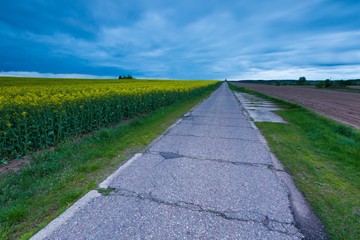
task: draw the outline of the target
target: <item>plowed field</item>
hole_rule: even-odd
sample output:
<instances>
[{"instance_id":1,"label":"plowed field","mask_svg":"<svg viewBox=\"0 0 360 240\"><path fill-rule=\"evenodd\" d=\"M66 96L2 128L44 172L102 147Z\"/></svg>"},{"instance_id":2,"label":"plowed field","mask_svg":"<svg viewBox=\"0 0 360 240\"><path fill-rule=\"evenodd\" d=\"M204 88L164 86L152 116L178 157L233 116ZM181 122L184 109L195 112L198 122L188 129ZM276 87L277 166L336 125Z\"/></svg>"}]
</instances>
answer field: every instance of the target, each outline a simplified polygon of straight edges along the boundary
<instances>
[{"instance_id":1,"label":"plowed field","mask_svg":"<svg viewBox=\"0 0 360 240\"><path fill-rule=\"evenodd\" d=\"M351 126L360 130L360 93L341 92L332 90L314 89L309 87L287 86L275 86L241 83L233 83L238 86L247 88L272 96L294 102L298 103L317 112L335 120Z\"/></svg>"}]
</instances>

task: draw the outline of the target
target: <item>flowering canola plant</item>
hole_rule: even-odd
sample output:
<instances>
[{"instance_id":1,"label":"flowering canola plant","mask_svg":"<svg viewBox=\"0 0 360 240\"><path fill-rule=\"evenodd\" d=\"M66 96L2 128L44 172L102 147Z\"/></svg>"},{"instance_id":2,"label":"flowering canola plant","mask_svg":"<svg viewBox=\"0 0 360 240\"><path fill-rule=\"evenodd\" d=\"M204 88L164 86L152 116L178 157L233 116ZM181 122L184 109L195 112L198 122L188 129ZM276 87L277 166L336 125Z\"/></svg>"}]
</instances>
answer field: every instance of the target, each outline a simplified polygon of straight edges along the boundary
<instances>
[{"instance_id":1,"label":"flowering canola plant","mask_svg":"<svg viewBox=\"0 0 360 240\"><path fill-rule=\"evenodd\" d=\"M218 85L219 81L174 81L152 80L89 80L55 79L7 78L0 78L0 161L22 156L30 151L46 148L62 141L67 137L89 132L139 115L148 113L156 109L200 94L210 89L215 89Z\"/></svg>"}]
</instances>

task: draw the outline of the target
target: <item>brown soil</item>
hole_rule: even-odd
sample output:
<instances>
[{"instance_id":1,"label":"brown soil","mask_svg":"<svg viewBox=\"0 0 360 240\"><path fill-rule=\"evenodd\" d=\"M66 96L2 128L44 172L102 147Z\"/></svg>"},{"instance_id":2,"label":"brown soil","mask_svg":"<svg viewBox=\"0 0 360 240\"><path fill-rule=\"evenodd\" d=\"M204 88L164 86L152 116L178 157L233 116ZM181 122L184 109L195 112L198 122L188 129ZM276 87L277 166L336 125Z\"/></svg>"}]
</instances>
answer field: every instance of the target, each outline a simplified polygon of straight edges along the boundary
<instances>
[{"instance_id":1,"label":"brown soil","mask_svg":"<svg viewBox=\"0 0 360 240\"><path fill-rule=\"evenodd\" d=\"M241 83L233 83L241 87L245 87L275 97L298 103L317 112L342 123L349 125L359 130L360 130L360 93L343 92L331 90L323 90L310 87L290 86L275 86Z\"/></svg>"},{"instance_id":2,"label":"brown soil","mask_svg":"<svg viewBox=\"0 0 360 240\"><path fill-rule=\"evenodd\" d=\"M7 172L11 170L15 172L17 172L21 169L20 168L26 165L26 160L22 159L14 159L16 160L12 160L7 164L5 165L0 167L0 175Z\"/></svg>"}]
</instances>

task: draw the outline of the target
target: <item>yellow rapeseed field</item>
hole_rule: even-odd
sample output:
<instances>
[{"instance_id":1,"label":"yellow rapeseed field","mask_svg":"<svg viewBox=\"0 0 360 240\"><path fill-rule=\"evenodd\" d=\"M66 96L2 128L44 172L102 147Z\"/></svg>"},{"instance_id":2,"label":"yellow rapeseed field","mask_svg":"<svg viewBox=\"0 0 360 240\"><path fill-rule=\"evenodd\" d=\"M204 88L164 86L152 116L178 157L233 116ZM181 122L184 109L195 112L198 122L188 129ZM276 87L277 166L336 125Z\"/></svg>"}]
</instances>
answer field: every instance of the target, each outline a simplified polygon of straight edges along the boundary
<instances>
[{"instance_id":1,"label":"yellow rapeseed field","mask_svg":"<svg viewBox=\"0 0 360 240\"><path fill-rule=\"evenodd\" d=\"M165 106L201 93L211 88L216 88L218 81L174 81L152 80L90 80L56 79L8 78L0 78L0 160L4 162L9 159L21 156L33 150L45 148L61 141L66 137L87 132L114 124L125 119L150 112L160 107Z\"/></svg>"}]
</instances>

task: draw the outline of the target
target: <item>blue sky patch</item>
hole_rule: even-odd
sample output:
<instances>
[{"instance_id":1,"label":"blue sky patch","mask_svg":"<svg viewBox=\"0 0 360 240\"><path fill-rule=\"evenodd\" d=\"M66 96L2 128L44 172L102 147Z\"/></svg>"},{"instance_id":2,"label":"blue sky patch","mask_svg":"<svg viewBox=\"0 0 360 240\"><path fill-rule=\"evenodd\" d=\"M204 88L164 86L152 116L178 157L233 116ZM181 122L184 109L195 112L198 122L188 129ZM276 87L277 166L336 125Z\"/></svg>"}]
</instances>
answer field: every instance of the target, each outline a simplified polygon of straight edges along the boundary
<instances>
[{"instance_id":1,"label":"blue sky patch","mask_svg":"<svg viewBox=\"0 0 360 240\"><path fill-rule=\"evenodd\" d=\"M51 1L35 0L0 1L0 75L49 76L75 76L95 76L114 77L128 73L139 78L206 79L296 79L300 76L305 76L309 79L339 79L360 78L360 1L313 0L297 1L292 0L252 1L238 0L220 1L214 0L200 1L184 0L180 1L140 0L125 1L107 0L55 0Z\"/></svg>"}]
</instances>

